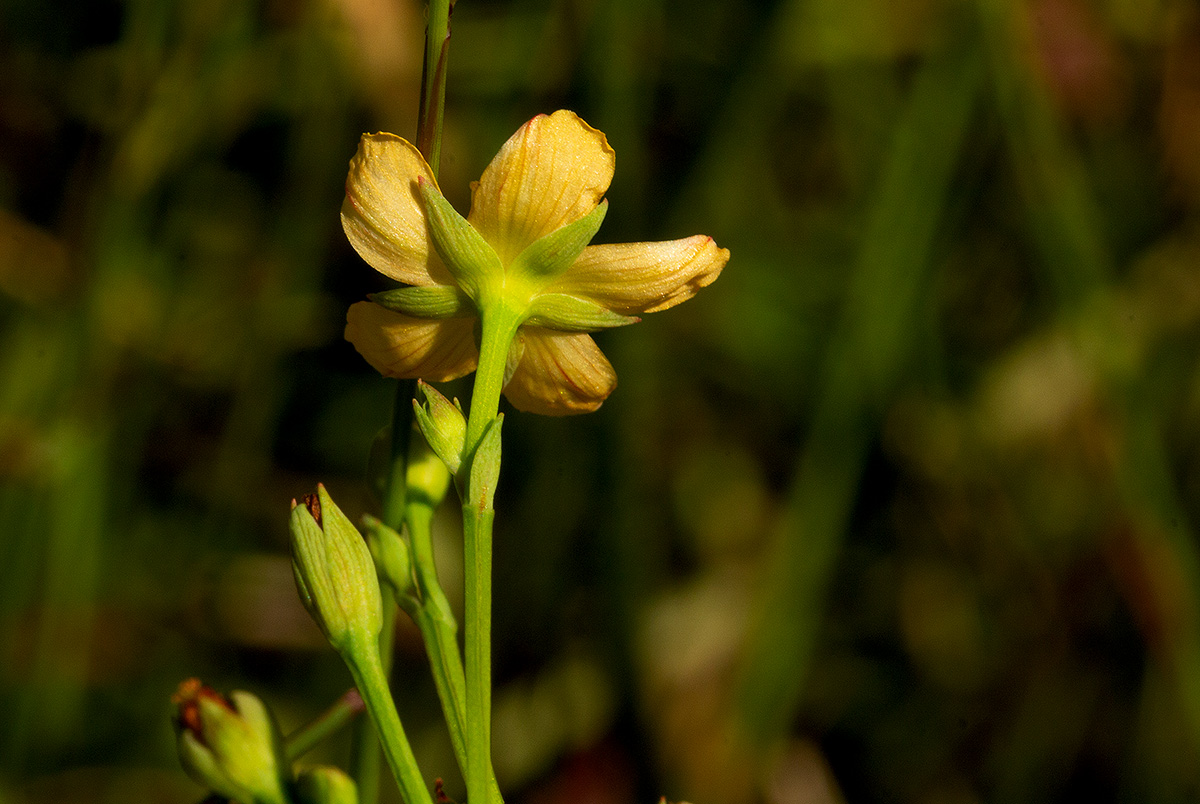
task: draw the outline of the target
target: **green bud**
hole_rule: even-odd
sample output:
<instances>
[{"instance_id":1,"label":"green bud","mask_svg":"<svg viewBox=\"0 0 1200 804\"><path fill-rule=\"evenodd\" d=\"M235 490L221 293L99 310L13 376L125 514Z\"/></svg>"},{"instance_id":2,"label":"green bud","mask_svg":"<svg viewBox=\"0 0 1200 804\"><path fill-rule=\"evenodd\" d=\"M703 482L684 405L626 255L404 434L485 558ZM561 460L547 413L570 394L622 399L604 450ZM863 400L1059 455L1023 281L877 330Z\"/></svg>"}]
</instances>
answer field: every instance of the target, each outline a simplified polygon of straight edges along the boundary
<instances>
[{"instance_id":1,"label":"green bud","mask_svg":"<svg viewBox=\"0 0 1200 804\"><path fill-rule=\"evenodd\" d=\"M606 215L608 204L606 198L588 214L578 220L550 232L525 248L515 259L509 269L509 274L516 277L525 277L543 282L561 274L574 263L596 234Z\"/></svg>"},{"instance_id":2,"label":"green bud","mask_svg":"<svg viewBox=\"0 0 1200 804\"><path fill-rule=\"evenodd\" d=\"M461 288L478 303L485 288L500 286L504 280L504 268L497 254L476 229L451 206L431 182L418 178L418 188L425 206L428 225L435 249Z\"/></svg>"},{"instance_id":3,"label":"green bud","mask_svg":"<svg viewBox=\"0 0 1200 804\"><path fill-rule=\"evenodd\" d=\"M639 322L640 318L621 315L593 302L568 295L555 293L539 295L531 303L526 320L529 324L567 332L590 332Z\"/></svg>"},{"instance_id":4,"label":"green bud","mask_svg":"<svg viewBox=\"0 0 1200 804\"><path fill-rule=\"evenodd\" d=\"M318 485L317 495L306 495L303 505L293 504L290 522L294 576L303 602L332 645L341 652L377 638L382 627L381 598L373 560L366 544L355 527L331 499L323 485Z\"/></svg>"},{"instance_id":5,"label":"green bud","mask_svg":"<svg viewBox=\"0 0 1200 804\"><path fill-rule=\"evenodd\" d=\"M474 315L475 311L469 300L457 287L445 285L432 285L400 288L367 295L371 301L387 309L417 318L434 319L441 319Z\"/></svg>"},{"instance_id":6,"label":"green bud","mask_svg":"<svg viewBox=\"0 0 1200 804\"><path fill-rule=\"evenodd\" d=\"M278 726L261 700L248 692L234 691L227 699L193 678L183 682L171 700L176 706L177 746L183 768L194 780L219 795L244 804L289 804L290 800L286 792L290 779L290 771Z\"/></svg>"},{"instance_id":7,"label":"green bud","mask_svg":"<svg viewBox=\"0 0 1200 804\"><path fill-rule=\"evenodd\" d=\"M390 585L398 597L403 596L412 589L413 585L411 553L408 544L400 534L373 516L365 515L363 519L368 547L374 560L379 579Z\"/></svg>"},{"instance_id":8,"label":"green bud","mask_svg":"<svg viewBox=\"0 0 1200 804\"><path fill-rule=\"evenodd\" d=\"M432 510L440 505L449 488L451 476L447 463L436 454L423 437L415 437L410 441L407 459L406 482L410 504L422 504Z\"/></svg>"},{"instance_id":9,"label":"green bud","mask_svg":"<svg viewBox=\"0 0 1200 804\"><path fill-rule=\"evenodd\" d=\"M301 804L358 804L359 799L355 782L346 774L338 768L327 766L316 766L301 773L296 784L297 798Z\"/></svg>"},{"instance_id":10,"label":"green bud","mask_svg":"<svg viewBox=\"0 0 1200 804\"><path fill-rule=\"evenodd\" d=\"M499 478L501 451L501 428L504 416L500 414L488 424L472 459L464 505L473 505L480 511L492 509L495 491Z\"/></svg>"},{"instance_id":11,"label":"green bud","mask_svg":"<svg viewBox=\"0 0 1200 804\"><path fill-rule=\"evenodd\" d=\"M452 474L457 472L460 465L466 430L466 421L460 408L431 386L423 381L418 381L418 389L425 399L425 406L420 405L415 398L413 402L415 415L418 426L426 441L435 454L441 459Z\"/></svg>"}]
</instances>

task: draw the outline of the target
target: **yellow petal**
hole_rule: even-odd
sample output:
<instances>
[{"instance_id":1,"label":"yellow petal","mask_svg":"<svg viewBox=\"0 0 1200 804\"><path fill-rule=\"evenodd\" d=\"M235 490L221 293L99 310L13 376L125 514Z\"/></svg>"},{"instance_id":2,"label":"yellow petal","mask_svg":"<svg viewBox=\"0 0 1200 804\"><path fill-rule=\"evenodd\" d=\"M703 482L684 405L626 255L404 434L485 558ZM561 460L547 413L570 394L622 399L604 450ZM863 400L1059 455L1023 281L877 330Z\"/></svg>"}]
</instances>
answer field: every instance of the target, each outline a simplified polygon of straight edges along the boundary
<instances>
[{"instance_id":1,"label":"yellow petal","mask_svg":"<svg viewBox=\"0 0 1200 804\"><path fill-rule=\"evenodd\" d=\"M412 318L389 310L370 302L357 302L348 309L345 337L366 360L384 376L399 378L420 378L432 381L446 381L463 376L475 369L478 356L473 334L474 318L434 320Z\"/></svg>"},{"instance_id":2,"label":"yellow petal","mask_svg":"<svg viewBox=\"0 0 1200 804\"><path fill-rule=\"evenodd\" d=\"M417 190L417 178L422 177L437 186L431 170L418 150L405 140L392 134L378 133L363 136L352 160L346 182L346 194L341 213L343 227L350 242L365 261L382 274L409 285L454 284L432 245L428 230L424 208Z\"/></svg>"},{"instance_id":3,"label":"yellow petal","mask_svg":"<svg viewBox=\"0 0 1200 804\"><path fill-rule=\"evenodd\" d=\"M545 415L558 416L589 412L597 409L616 387L616 375L611 365L591 337L585 334L564 333L531 326L521 327L518 337L523 339L523 353L519 364L503 393L518 410Z\"/></svg>"},{"instance_id":4,"label":"yellow petal","mask_svg":"<svg viewBox=\"0 0 1200 804\"><path fill-rule=\"evenodd\" d=\"M493 247L506 266L526 247L544 235L584 216L598 204L611 182L615 165L615 155L603 133L591 127L572 112L561 110L549 116L539 115L520 128L505 144L484 172L480 181L472 185L473 195L469 220Z\"/></svg>"},{"instance_id":5,"label":"yellow petal","mask_svg":"<svg viewBox=\"0 0 1200 804\"><path fill-rule=\"evenodd\" d=\"M623 315L663 310L687 300L718 277L730 256L729 250L718 247L709 236L694 236L676 241L589 246L569 269L546 288L546 292L561 293L583 298Z\"/></svg>"}]
</instances>

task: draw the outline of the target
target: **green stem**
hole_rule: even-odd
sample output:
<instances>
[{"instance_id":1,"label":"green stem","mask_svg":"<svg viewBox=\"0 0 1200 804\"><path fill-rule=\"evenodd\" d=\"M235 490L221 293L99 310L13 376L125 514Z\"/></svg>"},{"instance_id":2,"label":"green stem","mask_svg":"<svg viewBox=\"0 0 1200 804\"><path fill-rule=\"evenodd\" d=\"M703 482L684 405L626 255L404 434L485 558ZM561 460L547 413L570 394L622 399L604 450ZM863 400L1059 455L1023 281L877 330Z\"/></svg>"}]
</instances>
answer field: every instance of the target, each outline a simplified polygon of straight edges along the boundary
<instances>
[{"instance_id":1,"label":"green stem","mask_svg":"<svg viewBox=\"0 0 1200 804\"><path fill-rule=\"evenodd\" d=\"M421 595L421 603L411 614L422 634L435 683L457 761L465 777L467 770L465 693L466 687L462 658L457 639L457 624L437 577L432 545L432 508L413 502L408 508L406 520L410 537L417 582ZM503 800L489 764L488 801L492 804L500 804Z\"/></svg>"},{"instance_id":2,"label":"green stem","mask_svg":"<svg viewBox=\"0 0 1200 804\"><path fill-rule=\"evenodd\" d=\"M459 471L460 489L465 488L474 452L486 428L496 417L505 378L508 354L521 319L519 315L506 308L498 298L494 303L484 302L481 306L482 330L480 346L480 353L472 395L464 445L464 459Z\"/></svg>"},{"instance_id":3,"label":"green stem","mask_svg":"<svg viewBox=\"0 0 1200 804\"><path fill-rule=\"evenodd\" d=\"M405 482L408 450L411 438L412 420L412 401L416 386L415 380L402 380L397 383L391 425L392 431L387 482L383 501L382 520L390 527L399 531L406 509L407 491ZM365 719L357 725L352 735L350 764L358 790L360 804L375 804L379 798L379 783L381 772L381 758L378 738L370 722ZM385 678L391 672L396 612L394 595L389 585L381 584L382 624L379 640L379 652Z\"/></svg>"},{"instance_id":4,"label":"green stem","mask_svg":"<svg viewBox=\"0 0 1200 804\"><path fill-rule=\"evenodd\" d=\"M449 19L453 4L452 0L429 0L421 92L418 118L417 147L425 157L436 179L439 173L440 155L444 114L446 78L450 32Z\"/></svg>"},{"instance_id":5,"label":"green stem","mask_svg":"<svg viewBox=\"0 0 1200 804\"><path fill-rule=\"evenodd\" d=\"M468 498L463 507L464 539L466 730L466 781L469 802L483 802L487 798L491 764L490 742L491 690L491 585L493 508ZM465 437L464 460L460 469L459 489L467 489L476 450L487 425L496 418L505 376L508 354L521 319L496 298L495 303L482 305L482 329L479 358Z\"/></svg>"},{"instance_id":6,"label":"green stem","mask_svg":"<svg viewBox=\"0 0 1200 804\"><path fill-rule=\"evenodd\" d=\"M289 760L297 760L327 737L338 730L364 709L364 704L357 689L350 689L333 704L316 718L289 735L286 740L286 753Z\"/></svg>"},{"instance_id":7,"label":"green stem","mask_svg":"<svg viewBox=\"0 0 1200 804\"><path fill-rule=\"evenodd\" d=\"M431 512L428 507L415 505L409 507L407 520L415 570L421 599L420 607L414 612L414 618L422 633L435 682L460 767L465 770L464 705L465 697L465 680L461 656L457 642L457 626L447 600L437 578L432 547Z\"/></svg>"},{"instance_id":8,"label":"green stem","mask_svg":"<svg viewBox=\"0 0 1200 804\"><path fill-rule=\"evenodd\" d=\"M432 797L420 773L394 704L376 645L359 645L343 654L383 746L383 752L396 779L405 804L433 804Z\"/></svg>"},{"instance_id":9,"label":"green stem","mask_svg":"<svg viewBox=\"0 0 1200 804\"><path fill-rule=\"evenodd\" d=\"M467 758L466 779L469 801L481 801L485 798L490 760L491 663L490 648L491 600L491 539L494 510L480 510L476 505L468 504L463 506L465 555L465 591L466 715L466 748Z\"/></svg>"}]
</instances>

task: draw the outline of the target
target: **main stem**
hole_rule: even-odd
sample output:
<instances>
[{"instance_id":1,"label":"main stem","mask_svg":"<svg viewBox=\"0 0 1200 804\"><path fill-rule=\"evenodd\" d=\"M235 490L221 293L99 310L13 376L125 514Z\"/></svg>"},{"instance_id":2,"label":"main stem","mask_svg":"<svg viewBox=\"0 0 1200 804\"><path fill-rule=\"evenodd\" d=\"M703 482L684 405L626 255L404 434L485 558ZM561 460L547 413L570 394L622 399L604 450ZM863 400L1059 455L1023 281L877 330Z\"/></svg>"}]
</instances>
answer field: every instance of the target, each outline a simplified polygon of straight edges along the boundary
<instances>
[{"instance_id":1,"label":"main stem","mask_svg":"<svg viewBox=\"0 0 1200 804\"><path fill-rule=\"evenodd\" d=\"M485 429L496 417L505 375L508 353L521 319L501 303L483 305L480 353L465 440L465 451L469 459L462 461L458 488L466 491L463 504L465 566L464 573L465 599L466 748L467 760L465 772L469 803L488 802L490 773L491 662L491 589L493 508L490 503L473 499L469 481L477 447Z\"/></svg>"},{"instance_id":2,"label":"main stem","mask_svg":"<svg viewBox=\"0 0 1200 804\"><path fill-rule=\"evenodd\" d=\"M465 779L467 765L465 700L466 686L462 655L457 640L458 627L436 575L432 544L431 522L433 513L430 507L414 503L409 505L406 516L421 599L419 608L410 612L422 633L438 693L446 719L456 759ZM498 788L493 771L489 766L489 804L502 804L503 800Z\"/></svg>"}]
</instances>

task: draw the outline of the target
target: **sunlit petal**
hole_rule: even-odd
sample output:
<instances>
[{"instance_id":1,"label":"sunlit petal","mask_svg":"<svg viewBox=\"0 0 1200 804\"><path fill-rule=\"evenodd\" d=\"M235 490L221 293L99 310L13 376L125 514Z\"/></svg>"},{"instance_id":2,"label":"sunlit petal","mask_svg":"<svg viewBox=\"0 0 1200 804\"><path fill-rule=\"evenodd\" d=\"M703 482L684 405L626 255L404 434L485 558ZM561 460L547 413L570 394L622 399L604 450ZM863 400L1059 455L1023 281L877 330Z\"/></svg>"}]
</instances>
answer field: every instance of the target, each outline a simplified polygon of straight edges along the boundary
<instances>
[{"instance_id":1,"label":"sunlit petal","mask_svg":"<svg viewBox=\"0 0 1200 804\"><path fill-rule=\"evenodd\" d=\"M589 412L597 409L616 387L617 378L612 366L590 336L583 334L564 333L526 325L517 337L523 338L523 354L516 370L504 390L504 394L518 410L545 415L558 416Z\"/></svg>"},{"instance_id":2,"label":"sunlit petal","mask_svg":"<svg viewBox=\"0 0 1200 804\"><path fill-rule=\"evenodd\" d=\"M424 208L417 190L418 176L436 184L430 169L417 149L405 140L392 134L379 133L362 136L358 149L350 164L341 216L346 235L360 256L380 273L409 285L452 284L452 278L431 245Z\"/></svg>"},{"instance_id":3,"label":"sunlit petal","mask_svg":"<svg viewBox=\"0 0 1200 804\"><path fill-rule=\"evenodd\" d=\"M687 300L718 277L729 258L729 250L718 247L709 236L695 236L675 241L588 246L573 265L547 288L547 292L563 293L586 299L623 315L663 310Z\"/></svg>"},{"instance_id":4,"label":"sunlit petal","mask_svg":"<svg viewBox=\"0 0 1200 804\"><path fill-rule=\"evenodd\" d=\"M602 132L592 128L572 112L561 110L549 116L541 115L529 121L508 140L473 187L472 207L469 219L495 249L506 265L526 247L544 235L587 214L599 203L610 184L615 166L615 155Z\"/></svg>"},{"instance_id":5,"label":"sunlit petal","mask_svg":"<svg viewBox=\"0 0 1200 804\"><path fill-rule=\"evenodd\" d=\"M348 309L345 337L371 365L383 375L398 378L421 378L432 381L445 381L461 377L475 369L478 356L473 334L474 318L434 320L418 319L391 311L371 302L357 302Z\"/></svg>"}]
</instances>

